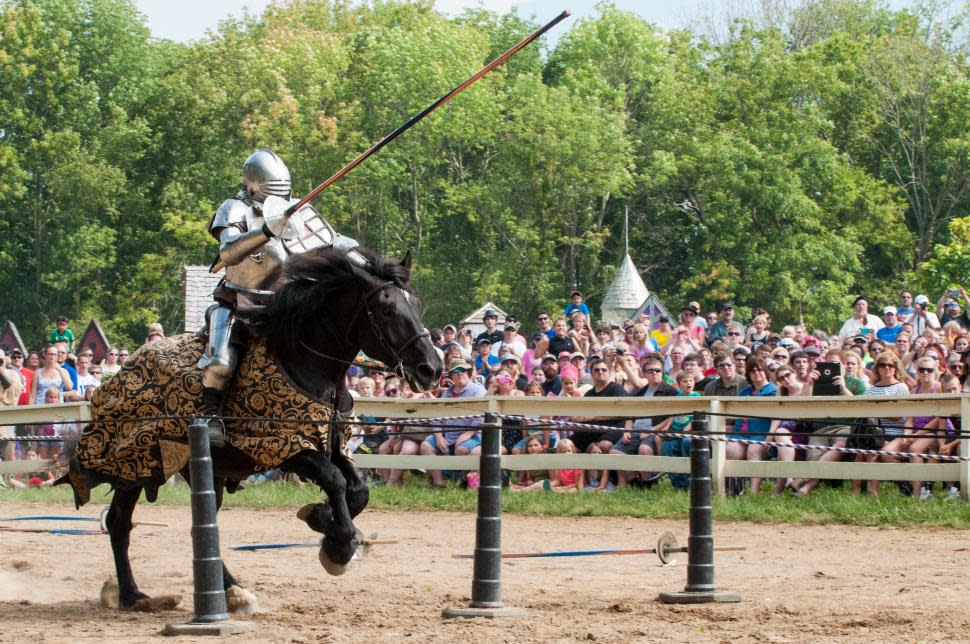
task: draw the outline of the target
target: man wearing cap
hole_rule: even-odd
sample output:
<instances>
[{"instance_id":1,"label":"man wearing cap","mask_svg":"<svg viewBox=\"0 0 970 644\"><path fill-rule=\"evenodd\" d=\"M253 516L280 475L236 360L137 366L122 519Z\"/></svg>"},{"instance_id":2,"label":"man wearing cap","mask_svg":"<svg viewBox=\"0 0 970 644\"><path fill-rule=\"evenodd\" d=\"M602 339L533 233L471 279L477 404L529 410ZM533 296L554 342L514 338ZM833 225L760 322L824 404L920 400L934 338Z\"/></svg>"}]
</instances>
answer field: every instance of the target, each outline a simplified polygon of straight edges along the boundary
<instances>
[{"instance_id":1,"label":"man wearing cap","mask_svg":"<svg viewBox=\"0 0 970 644\"><path fill-rule=\"evenodd\" d=\"M490 346L501 342L503 337L503 332L497 328L498 318L497 312L491 309L487 309L483 316L483 323L485 327L485 331L476 336L475 341L475 346L478 347L478 341L486 337L490 341Z\"/></svg>"},{"instance_id":2,"label":"man wearing cap","mask_svg":"<svg viewBox=\"0 0 970 644\"><path fill-rule=\"evenodd\" d=\"M732 324L737 325L740 329L743 338L744 330L743 326L734 321L735 310L732 302L726 302L720 308L718 321L713 324L709 327L705 341L708 347L716 340L726 338L729 328ZM740 343L740 339L727 339L728 343L733 346Z\"/></svg>"},{"instance_id":3,"label":"man wearing cap","mask_svg":"<svg viewBox=\"0 0 970 644\"><path fill-rule=\"evenodd\" d=\"M517 324L507 322L504 326L502 338L498 343L493 343L491 351L494 355L499 356L503 353L510 351L520 358L525 353L526 349L524 341L521 341L517 333Z\"/></svg>"},{"instance_id":4,"label":"man wearing cap","mask_svg":"<svg viewBox=\"0 0 970 644\"><path fill-rule=\"evenodd\" d=\"M877 331L885 326L883 321L868 312L868 301L865 296L860 295L853 301L853 308L854 314L843 325L839 333L840 338L848 338L859 335L865 335L874 336Z\"/></svg>"},{"instance_id":5,"label":"man wearing cap","mask_svg":"<svg viewBox=\"0 0 970 644\"><path fill-rule=\"evenodd\" d=\"M970 328L970 321L966 311L961 311L960 297L966 301L968 307L970 307L970 301L964 288L960 287L957 289L949 289L943 293L937 304L937 312L943 311L938 318L941 326L946 324L951 321L956 321L965 332Z\"/></svg>"},{"instance_id":6,"label":"man wearing cap","mask_svg":"<svg viewBox=\"0 0 970 644\"><path fill-rule=\"evenodd\" d=\"M10 353L11 369L18 371L21 375L23 388L16 404L21 406L31 404L30 397L30 392L32 387L34 372L24 366L24 356L22 351L18 348L14 348Z\"/></svg>"},{"instance_id":7,"label":"man wearing cap","mask_svg":"<svg viewBox=\"0 0 970 644\"><path fill-rule=\"evenodd\" d=\"M902 325L900 321L896 307L888 306L883 309L883 319L885 326L876 332L876 337L886 343L895 343L896 336L902 331Z\"/></svg>"},{"instance_id":8,"label":"man wearing cap","mask_svg":"<svg viewBox=\"0 0 970 644\"><path fill-rule=\"evenodd\" d=\"M522 367L520 359L512 351L508 351L500 355L501 367L509 370L512 376L516 389L523 390L528 383L528 378L522 372Z\"/></svg>"},{"instance_id":9,"label":"man wearing cap","mask_svg":"<svg viewBox=\"0 0 970 644\"><path fill-rule=\"evenodd\" d=\"M432 456L438 454L465 455L480 452L481 436L477 429L464 429L465 427L478 425L478 421L474 419L440 420L431 435L423 441L419 450L421 455ZM439 398L482 397L487 395L484 387L471 380L472 366L465 361L460 359L452 362L447 374L451 384L441 394ZM444 478L441 471L428 469L427 473L433 487L444 487ZM452 425L463 426L450 431L446 429Z\"/></svg>"},{"instance_id":10,"label":"man wearing cap","mask_svg":"<svg viewBox=\"0 0 970 644\"><path fill-rule=\"evenodd\" d=\"M455 326L450 324L444 326L442 330L442 347L457 342L457 330Z\"/></svg>"},{"instance_id":11,"label":"man wearing cap","mask_svg":"<svg viewBox=\"0 0 970 644\"><path fill-rule=\"evenodd\" d=\"M570 364L577 369L578 375L578 381L579 385L591 385L592 381L587 370L587 361L586 357L582 352L576 351L571 354L570 359Z\"/></svg>"},{"instance_id":12,"label":"man wearing cap","mask_svg":"<svg viewBox=\"0 0 970 644\"><path fill-rule=\"evenodd\" d=\"M562 386L559 374L559 366L556 357L551 354L544 354L541 359L540 365L546 380L541 384L544 394L547 396L551 394L557 396L561 393Z\"/></svg>"},{"instance_id":13,"label":"man wearing cap","mask_svg":"<svg viewBox=\"0 0 970 644\"><path fill-rule=\"evenodd\" d=\"M915 338L921 335L927 328L936 329L941 328L940 321L936 314L928 310L929 304L929 300L926 295L920 294L914 298L915 306L915 312L900 322L912 324Z\"/></svg>"}]
</instances>

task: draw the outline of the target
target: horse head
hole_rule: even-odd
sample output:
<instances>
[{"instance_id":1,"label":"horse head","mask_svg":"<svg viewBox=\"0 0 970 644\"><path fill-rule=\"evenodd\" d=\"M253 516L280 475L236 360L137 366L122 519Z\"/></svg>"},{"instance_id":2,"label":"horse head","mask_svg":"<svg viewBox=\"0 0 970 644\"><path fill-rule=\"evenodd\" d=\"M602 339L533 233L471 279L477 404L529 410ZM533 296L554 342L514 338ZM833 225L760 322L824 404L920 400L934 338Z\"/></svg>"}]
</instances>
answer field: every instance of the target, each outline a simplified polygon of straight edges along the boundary
<instances>
[{"instance_id":1,"label":"horse head","mask_svg":"<svg viewBox=\"0 0 970 644\"><path fill-rule=\"evenodd\" d=\"M292 257L286 263L277 279L280 286L262 318L261 325L271 345L275 345L293 361L320 360L328 361L342 375L359 350L389 366L419 392L436 386L443 364L421 320L419 302L410 288L410 252L398 263L380 258L363 249L356 250L364 260L363 266L350 260L344 252L328 248ZM288 366L288 372L299 381L299 377Z\"/></svg>"}]
</instances>

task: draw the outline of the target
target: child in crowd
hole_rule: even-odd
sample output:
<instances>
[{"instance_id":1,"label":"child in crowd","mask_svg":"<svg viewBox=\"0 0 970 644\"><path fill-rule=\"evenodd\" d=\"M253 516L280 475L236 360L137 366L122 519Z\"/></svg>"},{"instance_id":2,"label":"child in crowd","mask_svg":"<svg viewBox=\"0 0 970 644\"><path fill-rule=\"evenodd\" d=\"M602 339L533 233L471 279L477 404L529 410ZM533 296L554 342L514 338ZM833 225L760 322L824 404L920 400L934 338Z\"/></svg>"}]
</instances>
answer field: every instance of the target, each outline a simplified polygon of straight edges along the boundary
<instances>
[{"instance_id":1,"label":"child in crowd","mask_svg":"<svg viewBox=\"0 0 970 644\"><path fill-rule=\"evenodd\" d=\"M580 311L589 321L590 311L587 305L585 304L583 294L577 290L573 290L570 295L570 303L563 309L563 317L569 319L571 315L574 311Z\"/></svg>"},{"instance_id":2,"label":"child in crowd","mask_svg":"<svg viewBox=\"0 0 970 644\"><path fill-rule=\"evenodd\" d=\"M579 469L561 469L557 470L549 470L549 479L542 481L538 481L517 491L543 490L561 493L574 493L583 492L585 485L585 478L584 471ZM575 454L577 450L573 442L569 439L561 439L555 451L559 454Z\"/></svg>"},{"instance_id":3,"label":"child in crowd","mask_svg":"<svg viewBox=\"0 0 970 644\"><path fill-rule=\"evenodd\" d=\"M510 486L511 491L520 491L548 478L548 470L520 470L517 474L517 482ZM541 441L538 436L530 436L525 443L523 453L527 455L535 455L544 453L544 449Z\"/></svg>"},{"instance_id":4,"label":"child in crowd","mask_svg":"<svg viewBox=\"0 0 970 644\"><path fill-rule=\"evenodd\" d=\"M663 437L660 446L660 453L664 456L679 456L686 457L690 455L691 445L691 439L686 437ZM691 432L692 414L669 417L655 427L656 432ZM688 371L681 371L677 377L676 385L678 390L677 397L700 396L698 392L694 391L694 374ZM681 473L669 473L668 476L676 489L685 490L689 489L689 475Z\"/></svg>"},{"instance_id":5,"label":"child in crowd","mask_svg":"<svg viewBox=\"0 0 970 644\"><path fill-rule=\"evenodd\" d=\"M375 423L358 425L354 430L354 435L351 440L355 443L353 447L353 453L376 454L380 445L387 438L384 426L377 423L378 419L372 416L359 416L357 420L363 423ZM356 391L362 397L375 397L375 380L366 376L358 379Z\"/></svg>"},{"instance_id":6,"label":"child in crowd","mask_svg":"<svg viewBox=\"0 0 970 644\"><path fill-rule=\"evenodd\" d=\"M610 474L609 470L588 470L588 475L589 479L585 487L585 491L590 492L614 492L615 486L610 480ZM593 442L586 449L586 454L604 454L598 443Z\"/></svg>"},{"instance_id":7,"label":"child in crowd","mask_svg":"<svg viewBox=\"0 0 970 644\"><path fill-rule=\"evenodd\" d=\"M72 329L68 325L68 317L61 315L56 318L55 327L50 333L48 342L51 344L62 341L68 343L68 352L73 351L75 339Z\"/></svg>"}]
</instances>

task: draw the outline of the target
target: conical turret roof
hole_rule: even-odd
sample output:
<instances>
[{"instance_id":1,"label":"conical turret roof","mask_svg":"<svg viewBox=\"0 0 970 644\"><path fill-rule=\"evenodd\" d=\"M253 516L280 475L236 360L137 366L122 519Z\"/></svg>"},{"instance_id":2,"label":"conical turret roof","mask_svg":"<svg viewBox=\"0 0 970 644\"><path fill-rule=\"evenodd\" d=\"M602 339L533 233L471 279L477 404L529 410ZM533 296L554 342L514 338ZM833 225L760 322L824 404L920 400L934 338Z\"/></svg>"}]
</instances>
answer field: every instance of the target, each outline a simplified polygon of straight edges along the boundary
<instances>
[{"instance_id":1,"label":"conical turret roof","mask_svg":"<svg viewBox=\"0 0 970 644\"><path fill-rule=\"evenodd\" d=\"M612 282L605 293L601 306L602 309L626 309L635 310L639 308L649 296L649 292L629 254L626 254L621 263Z\"/></svg>"}]
</instances>

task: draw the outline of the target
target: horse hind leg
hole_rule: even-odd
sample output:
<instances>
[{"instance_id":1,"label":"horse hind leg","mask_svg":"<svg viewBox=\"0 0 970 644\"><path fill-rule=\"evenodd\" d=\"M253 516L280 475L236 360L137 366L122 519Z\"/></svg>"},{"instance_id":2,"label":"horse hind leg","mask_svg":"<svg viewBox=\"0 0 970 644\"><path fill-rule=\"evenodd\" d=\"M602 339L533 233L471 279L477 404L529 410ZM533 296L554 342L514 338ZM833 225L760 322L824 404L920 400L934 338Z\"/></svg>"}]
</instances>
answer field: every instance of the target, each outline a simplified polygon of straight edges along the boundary
<instances>
[{"instance_id":1,"label":"horse hind leg","mask_svg":"<svg viewBox=\"0 0 970 644\"><path fill-rule=\"evenodd\" d=\"M152 611L173 609L181 602L181 596L175 595L152 598L139 591L134 579L128 554L132 524L131 519L141 492L141 487L130 489L116 489L106 519L115 564L117 579L117 607L127 610ZM102 602L109 606L114 607L111 597L113 588L110 580L102 590Z\"/></svg>"}]
</instances>

